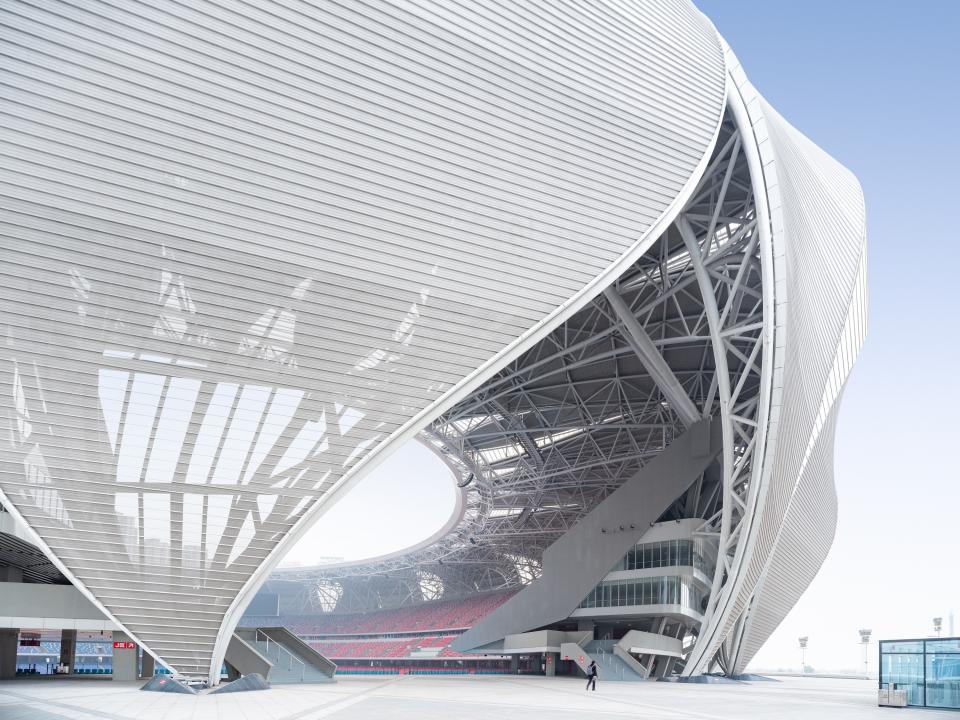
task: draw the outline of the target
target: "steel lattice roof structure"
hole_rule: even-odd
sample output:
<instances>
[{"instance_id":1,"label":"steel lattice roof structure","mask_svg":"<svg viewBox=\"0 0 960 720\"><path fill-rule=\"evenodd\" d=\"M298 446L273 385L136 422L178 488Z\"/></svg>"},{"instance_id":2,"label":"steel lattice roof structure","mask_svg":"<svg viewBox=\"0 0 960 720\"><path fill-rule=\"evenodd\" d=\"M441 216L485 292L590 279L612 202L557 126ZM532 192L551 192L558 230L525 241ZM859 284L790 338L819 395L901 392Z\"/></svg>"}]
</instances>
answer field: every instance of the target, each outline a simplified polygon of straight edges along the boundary
<instances>
[{"instance_id":1,"label":"steel lattice roof structure","mask_svg":"<svg viewBox=\"0 0 960 720\"><path fill-rule=\"evenodd\" d=\"M723 444L715 459L679 491L658 519L702 518L697 533L716 553L709 597L682 672L741 671L810 583L831 546L837 516L832 463L838 401L866 331L865 228L861 191L855 177L779 116L751 86L731 49L687 0L581 3L547 0L525 3L372 0L351 5L104 3L49 6L12 2L0 9L5 35L1 172L4 443L0 459L0 503L26 523L58 569L163 665L217 682L227 643L246 606L268 577L307 585L309 609L347 611L537 584L547 550L678 439L705 421L716 424ZM285 552L335 502L392 450L417 436L442 456L459 480L458 510L441 532L414 548L362 563L274 570Z\"/></svg>"}]
</instances>

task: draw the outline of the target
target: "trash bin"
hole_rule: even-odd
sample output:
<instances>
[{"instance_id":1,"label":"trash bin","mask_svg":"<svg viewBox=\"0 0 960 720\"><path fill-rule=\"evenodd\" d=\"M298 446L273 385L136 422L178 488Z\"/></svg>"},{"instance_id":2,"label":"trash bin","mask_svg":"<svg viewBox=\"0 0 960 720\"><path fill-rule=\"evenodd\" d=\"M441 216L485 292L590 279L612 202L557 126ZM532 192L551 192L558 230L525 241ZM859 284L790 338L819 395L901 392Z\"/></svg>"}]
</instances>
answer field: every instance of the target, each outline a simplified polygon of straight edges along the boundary
<instances>
[{"instance_id":1,"label":"trash bin","mask_svg":"<svg viewBox=\"0 0 960 720\"><path fill-rule=\"evenodd\" d=\"M896 683L888 683L886 687L878 690L878 705L886 707L907 707L907 690L897 689Z\"/></svg>"}]
</instances>

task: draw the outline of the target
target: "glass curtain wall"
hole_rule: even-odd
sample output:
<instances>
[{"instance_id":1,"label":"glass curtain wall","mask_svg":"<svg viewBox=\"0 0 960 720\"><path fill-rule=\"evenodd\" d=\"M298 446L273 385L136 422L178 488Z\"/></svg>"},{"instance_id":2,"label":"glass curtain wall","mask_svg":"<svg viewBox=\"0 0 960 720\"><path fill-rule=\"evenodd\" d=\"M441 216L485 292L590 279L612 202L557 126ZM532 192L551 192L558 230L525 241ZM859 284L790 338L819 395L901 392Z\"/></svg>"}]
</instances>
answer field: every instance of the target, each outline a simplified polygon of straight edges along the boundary
<instances>
[{"instance_id":1,"label":"glass curtain wall","mask_svg":"<svg viewBox=\"0 0 960 720\"><path fill-rule=\"evenodd\" d=\"M633 580L623 580L605 581L596 586L580 604L580 608L620 607L642 605L679 605L700 612L701 592L690 579L673 576L665 576Z\"/></svg>"},{"instance_id":2,"label":"glass curtain wall","mask_svg":"<svg viewBox=\"0 0 960 720\"><path fill-rule=\"evenodd\" d=\"M908 705L960 709L960 638L880 641L880 687L894 682L899 689L907 690Z\"/></svg>"},{"instance_id":3,"label":"glass curtain wall","mask_svg":"<svg viewBox=\"0 0 960 720\"><path fill-rule=\"evenodd\" d=\"M701 552L700 542L688 539L678 539L665 541L636 544L610 571L630 570L665 567L691 566L708 575L712 573L709 563Z\"/></svg>"}]
</instances>

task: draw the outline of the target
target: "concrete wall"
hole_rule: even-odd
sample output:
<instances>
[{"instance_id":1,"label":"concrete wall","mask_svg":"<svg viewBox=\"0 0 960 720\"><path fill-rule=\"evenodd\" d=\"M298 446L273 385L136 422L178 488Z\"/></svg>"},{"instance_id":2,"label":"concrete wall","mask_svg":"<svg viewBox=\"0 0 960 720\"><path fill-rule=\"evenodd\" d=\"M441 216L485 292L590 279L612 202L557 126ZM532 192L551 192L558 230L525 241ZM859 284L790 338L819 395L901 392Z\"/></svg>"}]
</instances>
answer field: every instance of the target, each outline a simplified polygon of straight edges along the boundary
<instances>
[{"instance_id":1,"label":"concrete wall","mask_svg":"<svg viewBox=\"0 0 960 720\"><path fill-rule=\"evenodd\" d=\"M110 620L72 585L49 585L45 584L0 582L0 628L63 629L111 631L116 629L116 625Z\"/></svg>"},{"instance_id":2,"label":"concrete wall","mask_svg":"<svg viewBox=\"0 0 960 720\"><path fill-rule=\"evenodd\" d=\"M559 651L561 644L566 641L566 634L559 631L545 630L511 635L504 638L503 649L505 653Z\"/></svg>"},{"instance_id":3,"label":"concrete wall","mask_svg":"<svg viewBox=\"0 0 960 720\"><path fill-rule=\"evenodd\" d=\"M238 632L234 633L229 644L225 658L225 662L242 676L254 673L258 673L267 679L273 664L269 659L261 654L253 645L255 641L255 631L242 634Z\"/></svg>"},{"instance_id":4,"label":"concrete wall","mask_svg":"<svg viewBox=\"0 0 960 720\"><path fill-rule=\"evenodd\" d=\"M703 518L686 518L680 520L657 523L644 533L640 540L641 543L649 543L683 539L691 539L695 530L705 522Z\"/></svg>"},{"instance_id":5,"label":"concrete wall","mask_svg":"<svg viewBox=\"0 0 960 720\"><path fill-rule=\"evenodd\" d=\"M643 655L647 654L664 655L675 657L682 657L682 640L659 634L635 630L631 630L617 643L630 652Z\"/></svg>"},{"instance_id":6,"label":"concrete wall","mask_svg":"<svg viewBox=\"0 0 960 720\"><path fill-rule=\"evenodd\" d=\"M5 628L0 630L0 678L11 678L15 676L16 670L18 639L19 630L15 628Z\"/></svg>"}]
</instances>

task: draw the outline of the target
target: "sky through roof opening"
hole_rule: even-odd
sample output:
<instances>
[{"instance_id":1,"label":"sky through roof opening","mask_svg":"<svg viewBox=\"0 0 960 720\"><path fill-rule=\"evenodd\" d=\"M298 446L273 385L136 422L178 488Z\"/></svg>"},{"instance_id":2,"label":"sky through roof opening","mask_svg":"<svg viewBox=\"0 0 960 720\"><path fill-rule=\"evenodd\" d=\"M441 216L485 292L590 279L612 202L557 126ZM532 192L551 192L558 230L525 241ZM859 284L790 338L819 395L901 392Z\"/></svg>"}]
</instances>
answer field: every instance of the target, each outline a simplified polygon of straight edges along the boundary
<instances>
[{"instance_id":1,"label":"sky through roof opening","mask_svg":"<svg viewBox=\"0 0 960 720\"><path fill-rule=\"evenodd\" d=\"M412 439L364 478L339 502L324 514L283 559L281 566L305 566L345 561L358 561L398 551L416 545L440 530L449 519L455 508L456 489L452 473L440 458L418 441Z\"/></svg>"}]
</instances>

